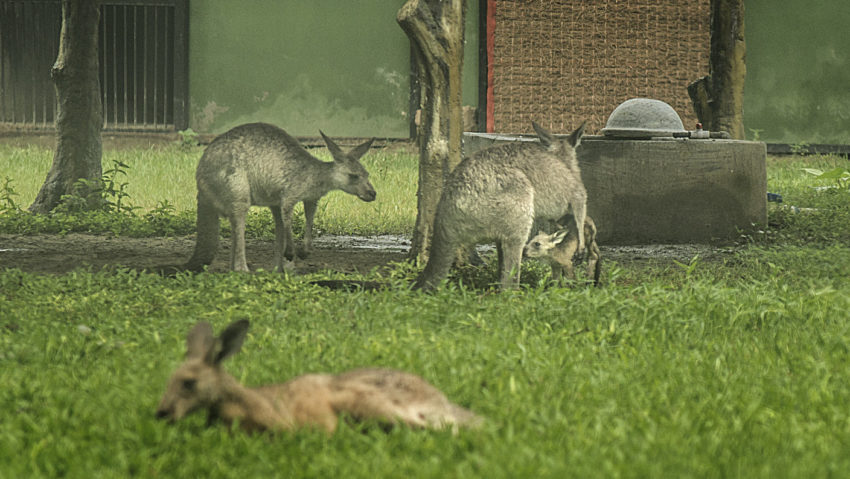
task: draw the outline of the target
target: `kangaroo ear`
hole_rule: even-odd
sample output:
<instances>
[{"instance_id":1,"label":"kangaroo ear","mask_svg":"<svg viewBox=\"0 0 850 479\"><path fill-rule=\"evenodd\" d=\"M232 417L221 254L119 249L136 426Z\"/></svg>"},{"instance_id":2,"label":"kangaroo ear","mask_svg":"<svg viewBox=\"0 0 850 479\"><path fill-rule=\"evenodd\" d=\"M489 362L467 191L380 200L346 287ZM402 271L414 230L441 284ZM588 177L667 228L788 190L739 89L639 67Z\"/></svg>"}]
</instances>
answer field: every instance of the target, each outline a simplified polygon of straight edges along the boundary
<instances>
[{"instance_id":1,"label":"kangaroo ear","mask_svg":"<svg viewBox=\"0 0 850 479\"><path fill-rule=\"evenodd\" d=\"M244 319L230 324L221 334L216 340L216 347L210 350L210 354L206 359L212 364L218 364L225 359L237 353L241 348L248 330L250 324L248 320Z\"/></svg>"},{"instance_id":2,"label":"kangaroo ear","mask_svg":"<svg viewBox=\"0 0 850 479\"><path fill-rule=\"evenodd\" d=\"M543 147L547 149L551 149L555 141L554 136L548 131L538 124L532 120L532 125L539 138L540 142Z\"/></svg>"},{"instance_id":3,"label":"kangaroo ear","mask_svg":"<svg viewBox=\"0 0 850 479\"><path fill-rule=\"evenodd\" d=\"M552 239L555 244L559 244L560 243L564 240L568 233L568 231L566 230L559 230L554 234Z\"/></svg>"},{"instance_id":4,"label":"kangaroo ear","mask_svg":"<svg viewBox=\"0 0 850 479\"><path fill-rule=\"evenodd\" d=\"M190 331L187 336L186 347L186 358L202 358L206 356L213 347L215 342L212 326L207 322L198 322Z\"/></svg>"},{"instance_id":5,"label":"kangaroo ear","mask_svg":"<svg viewBox=\"0 0 850 479\"><path fill-rule=\"evenodd\" d=\"M327 136L320 130L320 133L328 149L335 160L339 160L344 159L345 155L341 148L332 140Z\"/></svg>"},{"instance_id":6,"label":"kangaroo ear","mask_svg":"<svg viewBox=\"0 0 850 479\"><path fill-rule=\"evenodd\" d=\"M568 141L570 145L574 148L578 147L580 143L581 138L583 135L586 125L586 120L569 136Z\"/></svg>"},{"instance_id":7,"label":"kangaroo ear","mask_svg":"<svg viewBox=\"0 0 850 479\"><path fill-rule=\"evenodd\" d=\"M372 138L364 143L357 146L350 151L347 157L352 160L359 160L362 156L368 152L372 144L376 138Z\"/></svg>"}]
</instances>

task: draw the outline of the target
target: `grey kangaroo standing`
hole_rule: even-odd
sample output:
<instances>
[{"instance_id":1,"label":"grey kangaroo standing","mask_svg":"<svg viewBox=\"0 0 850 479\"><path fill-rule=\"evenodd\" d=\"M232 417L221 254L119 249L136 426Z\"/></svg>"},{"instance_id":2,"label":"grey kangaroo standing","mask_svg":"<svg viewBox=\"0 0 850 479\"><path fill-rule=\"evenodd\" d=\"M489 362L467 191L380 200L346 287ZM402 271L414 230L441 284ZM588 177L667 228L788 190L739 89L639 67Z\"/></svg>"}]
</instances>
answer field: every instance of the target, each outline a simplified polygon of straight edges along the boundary
<instances>
[{"instance_id":1,"label":"grey kangaroo standing","mask_svg":"<svg viewBox=\"0 0 850 479\"><path fill-rule=\"evenodd\" d=\"M358 160L370 149L372 139L346 153L329 138L320 132L333 158L333 162L323 162L306 151L297 140L278 127L261 122L238 126L219 136L207 147L199 162L196 174L198 192L197 237L194 253L186 265L188 270L199 270L212 262L218 247L220 225L219 216L228 217L231 227L231 269L235 271L248 271L245 254L245 219L251 205L270 207L275 223L275 264L278 270L284 270L295 253L291 228L292 211L297 202L303 202L305 217L304 241L302 255L308 254L312 247L312 227L318 200L330 191L339 189L368 202L375 200L377 194L369 180L369 174Z\"/></svg>"},{"instance_id":2,"label":"grey kangaroo standing","mask_svg":"<svg viewBox=\"0 0 850 479\"><path fill-rule=\"evenodd\" d=\"M586 217L586 191L582 181L575 152L584 130L584 123L565 139L557 138L537 124L532 122L540 143L516 142L482 150L463 160L447 178L435 215L434 232L429 259L414 287L429 290L434 289L447 274L454 260L457 247L485 240L495 240L497 246L502 289L514 287L518 283L523 248L528 238L535 219L556 220L571 211L575 217L576 226L581 229ZM584 236L579 236L579 251L584 251Z\"/></svg>"},{"instance_id":3,"label":"grey kangaroo standing","mask_svg":"<svg viewBox=\"0 0 850 479\"><path fill-rule=\"evenodd\" d=\"M529 241L525 248L525 256L532 258L539 258L547 260L550 264L552 271L552 276L555 281L560 281L563 275L572 280L576 279L573 262L575 254L578 250L579 237L571 214L558 221L565 227L553 233L549 234L541 232ZM601 252L596 242L597 228L589 214L585 219L583 232L588 252L587 257L586 276L588 280L592 279L594 286L600 286L601 264Z\"/></svg>"}]
</instances>

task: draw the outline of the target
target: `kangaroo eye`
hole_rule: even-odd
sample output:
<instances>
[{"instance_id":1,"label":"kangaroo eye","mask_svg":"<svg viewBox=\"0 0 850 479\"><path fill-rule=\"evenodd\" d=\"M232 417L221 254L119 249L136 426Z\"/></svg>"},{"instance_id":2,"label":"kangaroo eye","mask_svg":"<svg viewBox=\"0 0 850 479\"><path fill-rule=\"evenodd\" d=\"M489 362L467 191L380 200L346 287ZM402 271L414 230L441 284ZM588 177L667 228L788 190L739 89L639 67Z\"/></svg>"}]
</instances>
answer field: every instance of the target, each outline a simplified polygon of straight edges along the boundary
<instances>
[{"instance_id":1,"label":"kangaroo eye","mask_svg":"<svg viewBox=\"0 0 850 479\"><path fill-rule=\"evenodd\" d=\"M360 176L357 174L349 174L348 176L350 181L355 181L359 180Z\"/></svg>"},{"instance_id":2,"label":"kangaroo eye","mask_svg":"<svg viewBox=\"0 0 850 479\"><path fill-rule=\"evenodd\" d=\"M542 244L538 241L535 241L533 244L534 247L538 247Z\"/></svg>"},{"instance_id":3,"label":"kangaroo eye","mask_svg":"<svg viewBox=\"0 0 850 479\"><path fill-rule=\"evenodd\" d=\"M194 391L196 384L197 381L194 379L185 379L187 380L183 380L182 385L183 390L188 391Z\"/></svg>"}]
</instances>

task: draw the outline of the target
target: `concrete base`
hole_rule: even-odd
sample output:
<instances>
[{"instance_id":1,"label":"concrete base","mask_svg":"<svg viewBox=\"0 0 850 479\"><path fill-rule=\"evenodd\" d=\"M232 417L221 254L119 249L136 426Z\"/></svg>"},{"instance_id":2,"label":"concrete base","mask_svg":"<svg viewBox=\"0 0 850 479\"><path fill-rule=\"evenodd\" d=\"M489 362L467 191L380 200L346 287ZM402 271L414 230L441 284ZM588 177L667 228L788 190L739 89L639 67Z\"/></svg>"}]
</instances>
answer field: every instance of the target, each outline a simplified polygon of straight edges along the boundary
<instances>
[{"instance_id":1,"label":"concrete base","mask_svg":"<svg viewBox=\"0 0 850 479\"><path fill-rule=\"evenodd\" d=\"M653 140L612 140L589 136L584 138L577 152L588 197L588 211L598 226L598 241L603 244L622 245L636 244L724 242L738 238L741 231L751 231L755 225L763 226L767 223L766 178L766 147L764 143L732 140L657 139ZM476 150L506 141L537 141L528 137L468 133L464 135L464 154L470 154Z\"/></svg>"}]
</instances>

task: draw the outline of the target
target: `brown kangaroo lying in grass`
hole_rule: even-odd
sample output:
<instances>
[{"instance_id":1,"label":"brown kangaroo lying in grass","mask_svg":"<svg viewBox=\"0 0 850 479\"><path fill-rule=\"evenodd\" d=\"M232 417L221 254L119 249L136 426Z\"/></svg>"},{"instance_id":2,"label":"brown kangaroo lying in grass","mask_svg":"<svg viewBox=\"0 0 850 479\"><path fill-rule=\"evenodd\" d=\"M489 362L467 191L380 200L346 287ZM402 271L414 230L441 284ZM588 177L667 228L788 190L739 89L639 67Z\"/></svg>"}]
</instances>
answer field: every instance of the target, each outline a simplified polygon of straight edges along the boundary
<instances>
[{"instance_id":1,"label":"brown kangaroo lying in grass","mask_svg":"<svg viewBox=\"0 0 850 479\"><path fill-rule=\"evenodd\" d=\"M565 227L551 234L540 233L530 240L525 247L526 257L546 259L551 264L553 280L559 281L563 275L572 280L576 278L573 262L574 255L579 250L579 239L576 227L571 215L567 215L558 222ZM594 222L590 216L585 216L583 234L587 248L587 265L586 274L587 278L593 278L593 284L598 287L601 273L601 253L596 241L597 230Z\"/></svg>"},{"instance_id":2,"label":"brown kangaroo lying in grass","mask_svg":"<svg viewBox=\"0 0 850 479\"><path fill-rule=\"evenodd\" d=\"M285 383L247 388L221 368L221 362L240 350L249 326L247 319L231 323L216 339L208 322L198 322L188 334L186 359L172 375L157 410L157 418L175 421L196 410L207 409L209 423L219 419L230 426L236 421L247 431L290 430L302 427L313 427L333 432L337 426L339 416L343 414L355 420L376 420L389 424L403 423L410 426L436 428L480 425L482 419L470 411L449 401L443 393L420 377L409 373L388 369L357 369L337 375L325 374L308 374L297 377Z\"/></svg>"}]
</instances>

